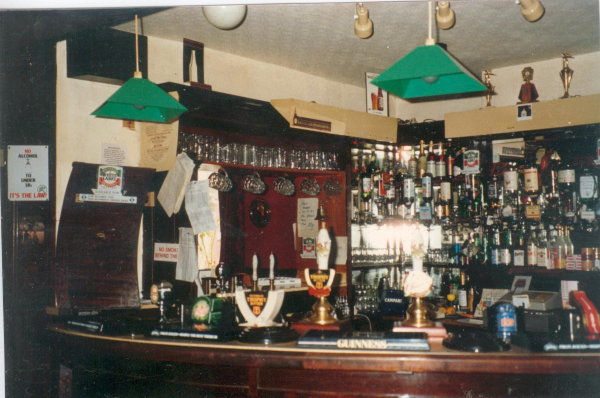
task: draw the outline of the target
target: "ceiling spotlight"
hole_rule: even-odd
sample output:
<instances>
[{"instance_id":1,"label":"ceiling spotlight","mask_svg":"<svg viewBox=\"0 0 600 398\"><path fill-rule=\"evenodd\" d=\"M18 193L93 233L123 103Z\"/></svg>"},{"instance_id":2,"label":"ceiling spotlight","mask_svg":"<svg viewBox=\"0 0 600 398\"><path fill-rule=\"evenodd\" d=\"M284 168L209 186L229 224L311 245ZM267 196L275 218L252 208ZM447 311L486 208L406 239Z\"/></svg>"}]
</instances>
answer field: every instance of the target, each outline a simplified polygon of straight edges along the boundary
<instances>
[{"instance_id":1,"label":"ceiling spotlight","mask_svg":"<svg viewBox=\"0 0 600 398\"><path fill-rule=\"evenodd\" d=\"M369 19L369 11L364 7L361 2L356 5L356 11L354 27L355 34L358 38L365 39L371 37L373 33L373 23L371 19Z\"/></svg>"},{"instance_id":2,"label":"ceiling spotlight","mask_svg":"<svg viewBox=\"0 0 600 398\"><path fill-rule=\"evenodd\" d=\"M227 5L223 6L203 6L202 10L205 17L212 25L221 30L231 30L237 28L243 21L246 15L247 9L247 5Z\"/></svg>"},{"instance_id":3,"label":"ceiling spotlight","mask_svg":"<svg viewBox=\"0 0 600 398\"><path fill-rule=\"evenodd\" d=\"M543 6L539 0L519 0L516 2L521 4L521 12L525 19L530 22L534 22L540 19L544 15L545 10Z\"/></svg>"},{"instance_id":4,"label":"ceiling spotlight","mask_svg":"<svg viewBox=\"0 0 600 398\"><path fill-rule=\"evenodd\" d=\"M450 7L450 1L439 1L437 6L436 17L437 26L441 29L449 29L454 26L455 22L455 15L454 11Z\"/></svg>"}]
</instances>

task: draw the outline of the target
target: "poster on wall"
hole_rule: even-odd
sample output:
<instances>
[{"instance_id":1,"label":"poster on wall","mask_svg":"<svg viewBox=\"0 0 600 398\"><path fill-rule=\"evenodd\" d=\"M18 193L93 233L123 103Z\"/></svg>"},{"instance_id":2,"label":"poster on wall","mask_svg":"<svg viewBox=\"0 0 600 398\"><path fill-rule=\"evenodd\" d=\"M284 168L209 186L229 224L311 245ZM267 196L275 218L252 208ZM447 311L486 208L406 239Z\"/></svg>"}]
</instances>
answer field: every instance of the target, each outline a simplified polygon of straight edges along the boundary
<instances>
[{"instance_id":1,"label":"poster on wall","mask_svg":"<svg viewBox=\"0 0 600 398\"><path fill-rule=\"evenodd\" d=\"M388 108L388 92L370 83L373 80L380 75L379 74L367 72L366 75L366 103L367 113L375 114L384 116L388 116L389 113Z\"/></svg>"},{"instance_id":2,"label":"poster on wall","mask_svg":"<svg viewBox=\"0 0 600 398\"><path fill-rule=\"evenodd\" d=\"M49 180L49 171L48 146L40 145L36 146L20 145L9 145L8 150L7 162L8 170L8 197L10 201L49 201L49 196L48 188Z\"/></svg>"}]
</instances>

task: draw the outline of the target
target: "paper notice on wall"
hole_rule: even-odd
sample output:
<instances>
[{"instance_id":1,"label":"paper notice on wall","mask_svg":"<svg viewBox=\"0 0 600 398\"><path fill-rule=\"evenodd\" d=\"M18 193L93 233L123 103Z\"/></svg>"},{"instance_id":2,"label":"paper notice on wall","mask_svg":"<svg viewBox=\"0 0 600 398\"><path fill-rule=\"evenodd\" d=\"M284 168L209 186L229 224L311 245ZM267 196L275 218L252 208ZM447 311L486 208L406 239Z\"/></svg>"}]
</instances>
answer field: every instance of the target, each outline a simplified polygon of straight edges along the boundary
<instances>
[{"instance_id":1,"label":"paper notice on wall","mask_svg":"<svg viewBox=\"0 0 600 398\"><path fill-rule=\"evenodd\" d=\"M185 196L186 206L186 211L195 235L215 230L217 226L213 217L210 205L209 196L209 183L207 179L202 181L193 181L188 184Z\"/></svg>"},{"instance_id":2,"label":"paper notice on wall","mask_svg":"<svg viewBox=\"0 0 600 398\"><path fill-rule=\"evenodd\" d=\"M126 146L117 144L102 142L101 164L107 165L124 166L126 165L127 155L127 150Z\"/></svg>"},{"instance_id":3,"label":"paper notice on wall","mask_svg":"<svg viewBox=\"0 0 600 398\"><path fill-rule=\"evenodd\" d=\"M185 195L187 185L191 178L195 166L193 161L184 153L182 153L177 156L175 168L169 171L157 196L158 201L163 207L166 213L170 218L173 213L178 213Z\"/></svg>"},{"instance_id":4,"label":"paper notice on wall","mask_svg":"<svg viewBox=\"0 0 600 398\"><path fill-rule=\"evenodd\" d=\"M315 218L318 210L318 198L302 198L298 200L297 214L298 232L298 237L315 237L318 233L318 222Z\"/></svg>"},{"instance_id":5,"label":"paper notice on wall","mask_svg":"<svg viewBox=\"0 0 600 398\"><path fill-rule=\"evenodd\" d=\"M193 232L191 228L179 228L179 249L178 258L176 266L176 272L175 279L190 282L195 281L198 277L198 264L197 259L196 246Z\"/></svg>"},{"instance_id":6,"label":"paper notice on wall","mask_svg":"<svg viewBox=\"0 0 600 398\"><path fill-rule=\"evenodd\" d=\"M214 230L201 233L197 235L198 253L198 266L201 270L204 269L214 268L218 265L220 260L221 244L220 215L219 192L212 188L208 190L208 198L213 220L215 221L215 226ZM203 163L199 168L197 174L197 181L207 181L210 175L219 171L220 166Z\"/></svg>"},{"instance_id":7,"label":"paper notice on wall","mask_svg":"<svg viewBox=\"0 0 600 398\"><path fill-rule=\"evenodd\" d=\"M346 264L347 260L347 254L348 238L345 236L341 236L339 237L335 237L336 247L336 251L335 264L338 265Z\"/></svg>"},{"instance_id":8,"label":"paper notice on wall","mask_svg":"<svg viewBox=\"0 0 600 398\"><path fill-rule=\"evenodd\" d=\"M171 170L175 167L176 163L178 136L178 131L179 121L171 123L141 123L141 144L140 167L147 167L156 169L157 172Z\"/></svg>"}]
</instances>

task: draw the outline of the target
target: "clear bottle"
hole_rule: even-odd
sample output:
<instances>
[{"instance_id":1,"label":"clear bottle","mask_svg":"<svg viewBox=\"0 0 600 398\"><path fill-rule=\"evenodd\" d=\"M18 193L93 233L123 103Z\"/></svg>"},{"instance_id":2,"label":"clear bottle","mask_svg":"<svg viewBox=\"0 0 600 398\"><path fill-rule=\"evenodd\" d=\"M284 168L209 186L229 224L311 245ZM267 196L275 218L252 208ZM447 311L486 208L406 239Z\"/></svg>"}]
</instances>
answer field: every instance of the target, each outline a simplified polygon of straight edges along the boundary
<instances>
[{"instance_id":1,"label":"clear bottle","mask_svg":"<svg viewBox=\"0 0 600 398\"><path fill-rule=\"evenodd\" d=\"M550 253L549 252L549 244L546 231L543 227L543 224L540 224L538 232L540 236L538 240L537 257L537 267L549 268Z\"/></svg>"},{"instance_id":2,"label":"clear bottle","mask_svg":"<svg viewBox=\"0 0 600 398\"><path fill-rule=\"evenodd\" d=\"M420 142L420 151L418 159L418 173L417 178L422 178L426 171L427 165L427 157L425 153L425 149L424 142L422 139Z\"/></svg>"},{"instance_id":3,"label":"clear bottle","mask_svg":"<svg viewBox=\"0 0 600 398\"><path fill-rule=\"evenodd\" d=\"M593 225L596 219L595 209L598 198L598 177L588 168L584 168L578 180L579 206L578 210L580 217L583 230L592 231L593 229Z\"/></svg>"},{"instance_id":4,"label":"clear bottle","mask_svg":"<svg viewBox=\"0 0 600 398\"><path fill-rule=\"evenodd\" d=\"M553 245L554 263L554 268L559 269L566 269L566 256L567 246L565 241L563 237L563 228L559 226L554 246Z\"/></svg>"},{"instance_id":5,"label":"clear bottle","mask_svg":"<svg viewBox=\"0 0 600 398\"><path fill-rule=\"evenodd\" d=\"M467 276L464 271L460 273L460 280L458 288L458 298L459 310L462 312L468 312L469 309L468 304L468 295L469 287L467 283Z\"/></svg>"},{"instance_id":6,"label":"clear bottle","mask_svg":"<svg viewBox=\"0 0 600 398\"><path fill-rule=\"evenodd\" d=\"M524 231L520 223L516 222L511 226L512 230L513 238L513 244L512 257L513 265L522 267L526 265L526 257L527 249L525 243Z\"/></svg>"},{"instance_id":7,"label":"clear bottle","mask_svg":"<svg viewBox=\"0 0 600 398\"><path fill-rule=\"evenodd\" d=\"M436 156L434 150L433 141L430 141L428 149L428 152L426 166L426 173L430 173L434 179L437 175L437 165L436 167L437 161Z\"/></svg>"},{"instance_id":8,"label":"clear bottle","mask_svg":"<svg viewBox=\"0 0 600 398\"><path fill-rule=\"evenodd\" d=\"M527 238L526 246L527 254L527 263L526 263L528 267L533 267L537 266L538 256L538 249L539 243L537 239L536 230L535 225L531 225L529 234Z\"/></svg>"},{"instance_id":9,"label":"clear bottle","mask_svg":"<svg viewBox=\"0 0 600 398\"><path fill-rule=\"evenodd\" d=\"M565 244L565 252L566 256L573 256L574 254L574 246L570 238L570 231L569 227L564 227L563 240L564 238Z\"/></svg>"}]
</instances>

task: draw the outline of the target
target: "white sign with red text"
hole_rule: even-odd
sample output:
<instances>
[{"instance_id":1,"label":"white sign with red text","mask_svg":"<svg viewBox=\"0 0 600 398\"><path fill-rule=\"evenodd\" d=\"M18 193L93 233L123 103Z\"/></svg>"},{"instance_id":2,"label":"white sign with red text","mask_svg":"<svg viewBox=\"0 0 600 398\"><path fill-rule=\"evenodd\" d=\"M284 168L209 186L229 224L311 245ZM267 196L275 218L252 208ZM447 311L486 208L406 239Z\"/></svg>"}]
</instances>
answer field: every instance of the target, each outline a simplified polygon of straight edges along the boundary
<instances>
[{"instance_id":1,"label":"white sign with red text","mask_svg":"<svg viewBox=\"0 0 600 398\"><path fill-rule=\"evenodd\" d=\"M178 262L179 244L165 243L155 243L154 252L154 261L174 262Z\"/></svg>"},{"instance_id":2,"label":"white sign with red text","mask_svg":"<svg viewBox=\"0 0 600 398\"><path fill-rule=\"evenodd\" d=\"M49 196L48 188L49 180L49 171L48 146L41 145L37 146L17 145L9 145L8 150L7 162L8 170L8 199L11 201L49 201Z\"/></svg>"}]
</instances>

